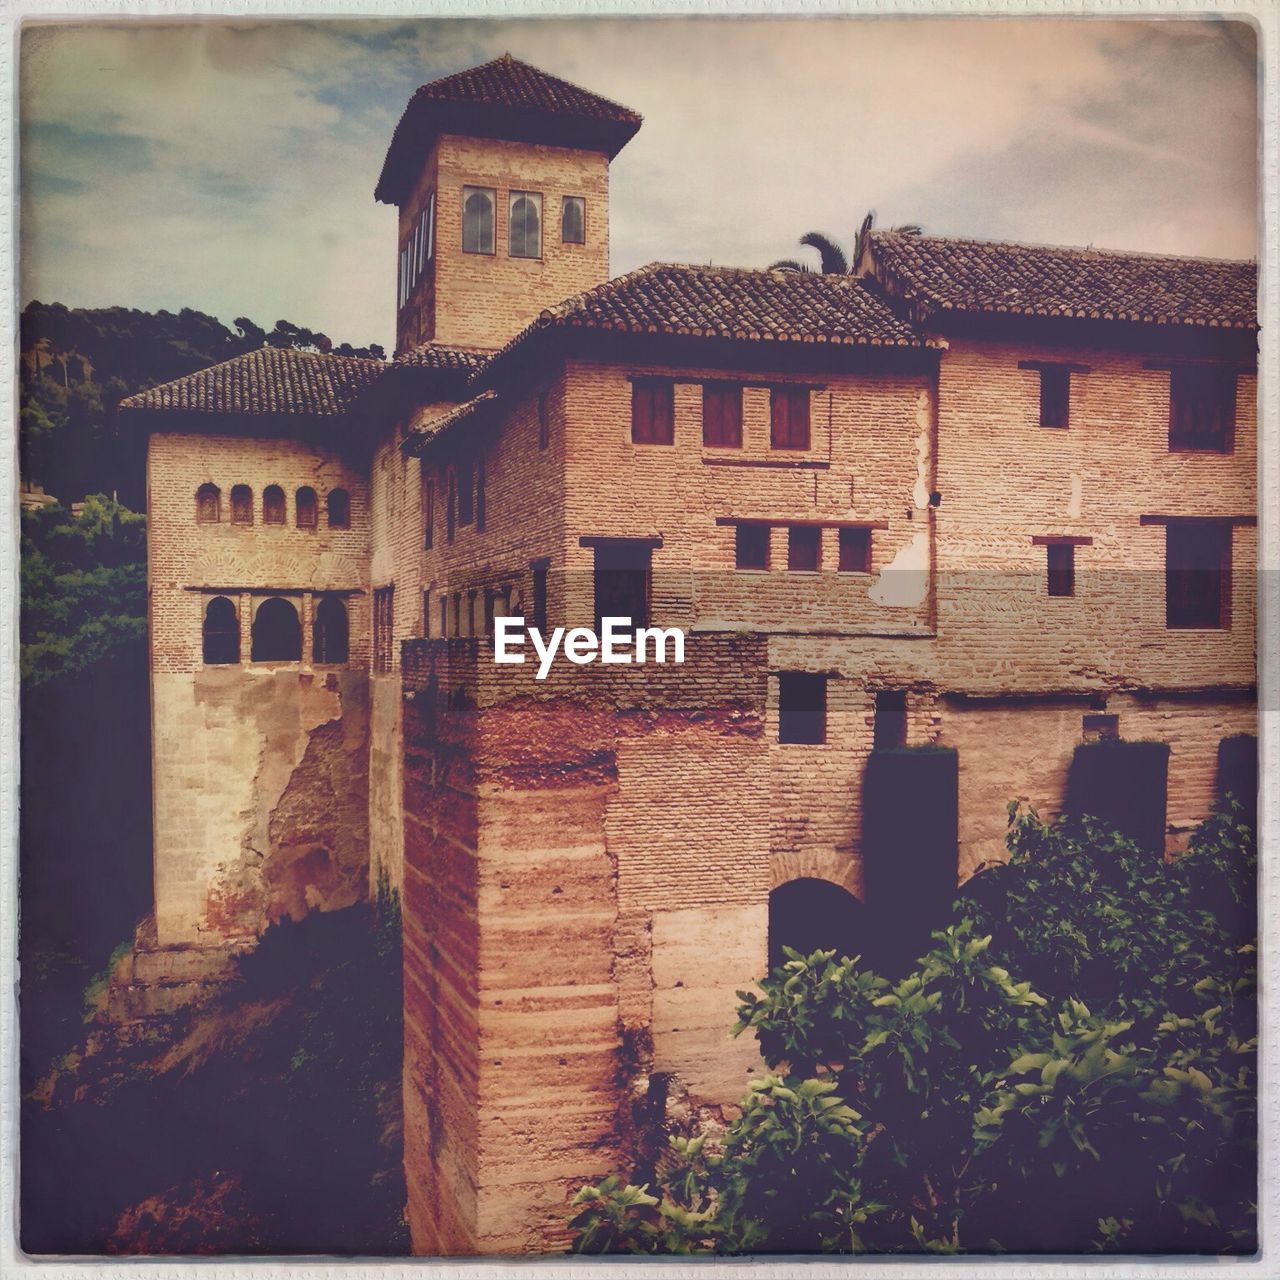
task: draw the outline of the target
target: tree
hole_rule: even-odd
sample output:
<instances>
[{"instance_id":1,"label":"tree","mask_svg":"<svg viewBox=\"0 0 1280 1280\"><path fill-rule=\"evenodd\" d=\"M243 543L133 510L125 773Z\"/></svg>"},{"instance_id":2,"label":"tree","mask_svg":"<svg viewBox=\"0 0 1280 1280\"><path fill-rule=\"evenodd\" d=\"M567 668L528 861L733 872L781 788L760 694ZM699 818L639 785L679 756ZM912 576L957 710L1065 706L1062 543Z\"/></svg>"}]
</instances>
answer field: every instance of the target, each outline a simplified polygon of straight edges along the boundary
<instances>
[{"instance_id":1,"label":"tree","mask_svg":"<svg viewBox=\"0 0 1280 1280\"><path fill-rule=\"evenodd\" d=\"M860 266L870 233L874 224L874 211L869 211L866 215L854 239L851 256L847 257L836 241L825 233L810 231L800 238L799 244L817 250L820 260L819 274L856 274ZM814 273L812 266L796 259L782 259L771 264L770 270L808 274ZM919 235L922 228L914 224L905 224L892 228L893 233Z\"/></svg>"},{"instance_id":2,"label":"tree","mask_svg":"<svg viewBox=\"0 0 1280 1280\"><path fill-rule=\"evenodd\" d=\"M616 1175L580 1191L573 1202L577 1252L825 1251L1250 1252L1256 1240L1256 973L1249 907L1257 880L1254 834L1234 806L1202 823L1187 854L1170 865L1085 818L1042 825L1033 813L1011 808L1010 864L975 876L956 902L953 919L910 973L895 984L830 950L788 957L753 993L742 992L736 1033L752 1030L772 1074L757 1082L722 1136L672 1135L656 1175L637 1185Z\"/></svg>"}]
</instances>

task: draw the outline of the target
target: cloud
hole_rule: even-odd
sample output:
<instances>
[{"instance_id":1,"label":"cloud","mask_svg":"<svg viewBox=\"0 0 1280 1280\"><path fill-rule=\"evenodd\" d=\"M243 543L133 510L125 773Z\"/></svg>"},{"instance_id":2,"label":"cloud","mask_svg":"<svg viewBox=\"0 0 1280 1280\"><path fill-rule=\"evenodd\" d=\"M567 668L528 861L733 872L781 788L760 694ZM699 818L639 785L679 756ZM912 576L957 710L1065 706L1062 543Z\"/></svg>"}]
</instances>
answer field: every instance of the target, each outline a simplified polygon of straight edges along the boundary
<instances>
[{"instance_id":1,"label":"cloud","mask_svg":"<svg viewBox=\"0 0 1280 1280\"><path fill-rule=\"evenodd\" d=\"M643 112L646 124L615 162L611 181L613 271L656 259L760 265L793 253L804 230L826 229L847 243L867 207L877 209L882 224L921 222L931 231L1229 256L1249 255L1256 236L1256 67L1251 29L1221 22L870 18L562 19L547 20L285 21L39 25L24 29L21 60L23 295L76 305L195 306L223 317L288 318L346 341L392 343L396 215L371 197L393 125L416 85L507 51Z\"/></svg>"}]
</instances>

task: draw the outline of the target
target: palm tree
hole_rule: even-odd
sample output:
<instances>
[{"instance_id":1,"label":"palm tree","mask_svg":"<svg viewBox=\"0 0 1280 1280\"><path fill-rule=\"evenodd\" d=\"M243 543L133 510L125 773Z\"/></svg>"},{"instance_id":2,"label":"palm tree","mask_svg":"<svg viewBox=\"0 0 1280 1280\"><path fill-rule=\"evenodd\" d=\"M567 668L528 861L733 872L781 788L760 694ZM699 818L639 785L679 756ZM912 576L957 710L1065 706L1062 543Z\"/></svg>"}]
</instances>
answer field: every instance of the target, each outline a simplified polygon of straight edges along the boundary
<instances>
[{"instance_id":1,"label":"palm tree","mask_svg":"<svg viewBox=\"0 0 1280 1280\"><path fill-rule=\"evenodd\" d=\"M820 232L809 232L800 238L800 244L817 250L820 256L820 274L852 274L858 270L868 238L874 224L874 211L868 211L854 239L852 256L848 258L832 237ZM795 259L782 259L770 265L770 270L814 274L814 268L808 264ZM914 224L905 224L890 229L898 234L920 235L923 228Z\"/></svg>"}]
</instances>

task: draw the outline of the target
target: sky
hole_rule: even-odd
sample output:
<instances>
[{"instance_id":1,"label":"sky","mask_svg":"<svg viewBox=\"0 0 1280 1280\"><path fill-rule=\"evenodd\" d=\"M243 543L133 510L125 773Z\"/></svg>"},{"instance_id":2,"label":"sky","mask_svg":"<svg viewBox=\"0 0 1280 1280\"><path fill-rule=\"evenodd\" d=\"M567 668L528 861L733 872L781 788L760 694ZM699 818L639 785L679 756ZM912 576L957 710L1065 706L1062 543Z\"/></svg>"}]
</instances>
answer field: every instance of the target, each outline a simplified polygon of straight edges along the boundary
<instances>
[{"instance_id":1,"label":"sky","mask_svg":"<svg viewBox=\"0 0 1280 1280\"><path fill-rule=\"evenodd\" d=\"M806 230L825 231L847 246L868 209L881 227L912 222L935 234L1238 258L1257 256L1257 50L1252 27L1219 21L853 17L189 22L40 24L23 28L20 69L22 298L86 307L197 308L229 322L244 314L268 328L282 318L351 343L394 345L396 212L371 197L395 123L416 86L507 52L641 112L645 124L611 166L611 270L615 275L654 260L763 267L780 258L810 254L795 243Z\"/></svg>"}]
</instances>

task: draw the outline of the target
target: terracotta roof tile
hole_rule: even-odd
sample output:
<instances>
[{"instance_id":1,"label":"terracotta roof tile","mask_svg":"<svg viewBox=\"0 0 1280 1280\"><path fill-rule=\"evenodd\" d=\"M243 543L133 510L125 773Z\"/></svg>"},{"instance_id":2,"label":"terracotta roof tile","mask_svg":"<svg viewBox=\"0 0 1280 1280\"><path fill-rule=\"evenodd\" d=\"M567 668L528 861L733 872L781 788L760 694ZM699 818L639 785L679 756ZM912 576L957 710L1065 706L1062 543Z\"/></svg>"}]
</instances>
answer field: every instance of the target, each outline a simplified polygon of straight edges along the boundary
<instances>
[{"instance_id":1,"label":"terracotta roof tile","mask_svg":"<svg viewBox=\"0 0 1280 1280\"><path fill-rule=\"evenodd\" d=\"M421 158L434 135L441 132L555 142L600 149L612 158L639 129L643 117L629 109L505 54L499 58L421 86L410 99L392 137L375 192L376 200L398 204L405 198L416 173L414 158Z\"/></svg>"},{"instance_id":2,"label":"terracotta roof tile","mask_svg":"<svg viewBox=\"0 0 1280 1280\"><path fill-rule=\"evenodd\" d=\"M653 263L570 298L543 313L490 360L487 369L537 331L552 328L574 328L746 340L866 346L921 347L924 339L898 317L864 284L848 276L789 273L736 268Z\"/></svg>"},{"instance_id":3,"label":"terracotta roof tile","mask_svg":"<svg viewBox=\"0 0 1280 1280\"><path fill-rule=\"evenodd\" d=\"M390 366L383 361L263 347L175 380L138 393L120 402L125 410L162 410L225 414L335 416L345 413L357 394L377 381Z\"/></svg>"},{"instance_id":4,"label":"terracotta roof tile","mask_svg":"<svg viewBox=\"0 0 1280 1280\"><path fill-rule=\"evenodd\" d=\"M873 232L870 242L871 268L888 292L913 304L916 314L926 318L939 312L973 312L1119 320L1161 324L1249 329L1257 326L1257 268L1253 262L1174 257L1100 250L920 236L889 232Z\"/></svg>"},{"instance_id":5,"label":"terracotta roof tile","mask_svg":"<svg viewBox=\"0 0 1280 1280\"><path fill-rule=\"evenodd\" d=\"M485 364L491 352L429 342L398 355L395 360L396 366L439 370L474 372Z\"/></svg>"},{"instance_id":6,"label":"terracotta roof tile","mask_svg":"<svg viewBox=\"0 0 1280 1280\"><path fill-rule=\"evenodd\" d=\"M425 446L462 422L471 419L488 406L497 402L497 392L488 390L449 410L439 417L416 428L407 435L401 446L402 452L411 455L421 453Z\"/></svg>"}]
</instances>

